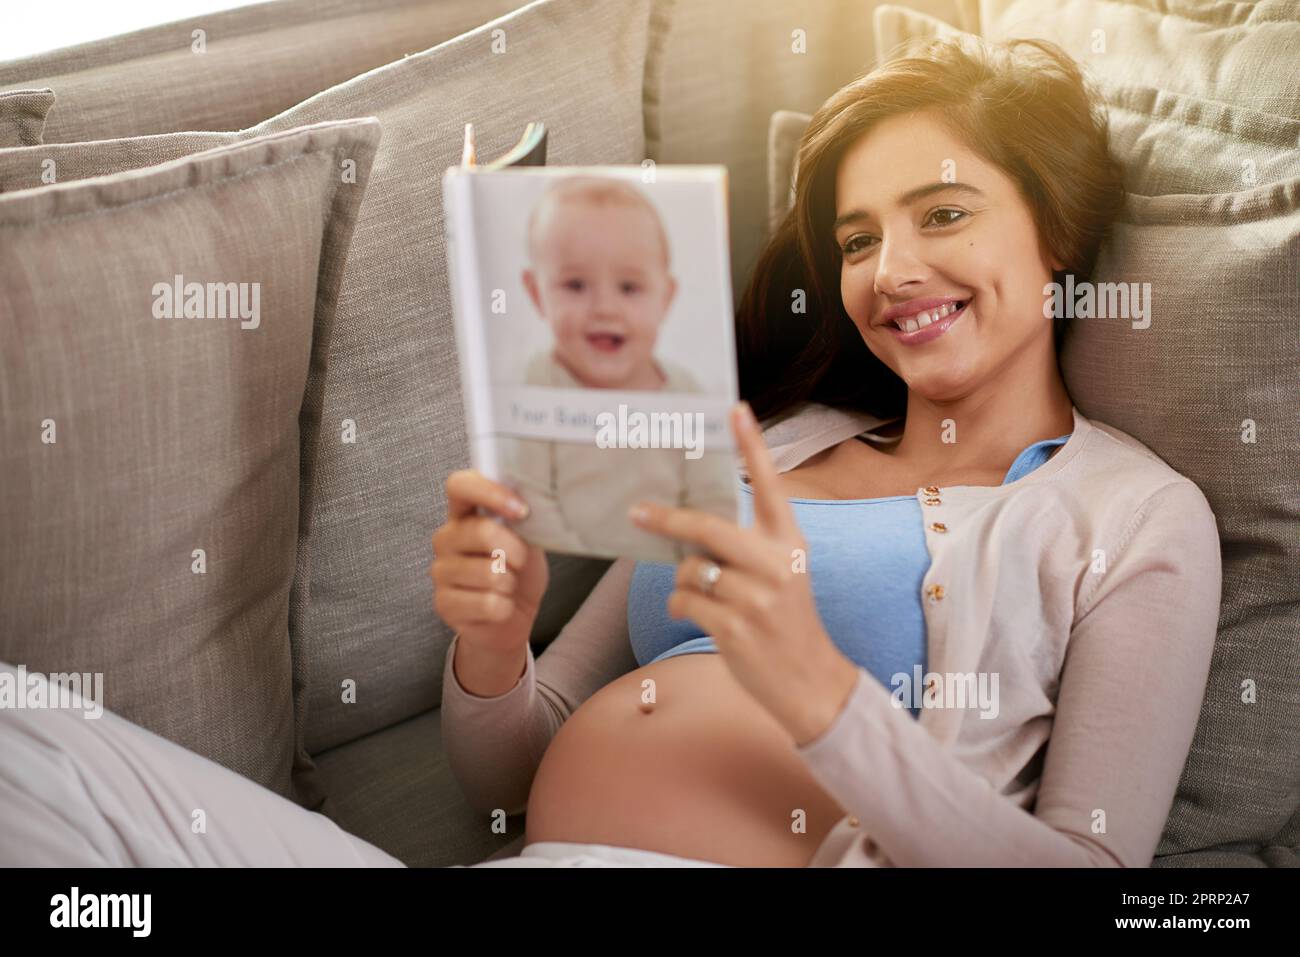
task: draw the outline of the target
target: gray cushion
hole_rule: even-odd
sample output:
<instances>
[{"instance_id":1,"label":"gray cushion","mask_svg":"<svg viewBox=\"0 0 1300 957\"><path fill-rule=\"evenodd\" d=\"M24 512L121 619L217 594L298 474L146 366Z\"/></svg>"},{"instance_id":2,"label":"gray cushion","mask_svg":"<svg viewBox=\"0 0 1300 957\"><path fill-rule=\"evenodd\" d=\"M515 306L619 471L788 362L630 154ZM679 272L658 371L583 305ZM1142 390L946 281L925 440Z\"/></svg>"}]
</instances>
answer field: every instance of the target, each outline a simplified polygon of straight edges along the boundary
<instances>
[{"instance_id":1,"label":"gray cushion","mask_svg":"<svg viewBox=\"0 0 1300 957\"><path fill-rule=\"evenodd\" d=\"M325 360L345 257L380 131L371 119L272 134L149 169L0 196L0 443L5 456L0 515L0 659L41 672L102 672L105 708L290 797L294 745L289 628L307 596L311 503ZM244 283L246 311L225 319L212 296L170 305L166 295L178 275L187 283ZM344 159L356 163L357 182L344 184L337 170ZM194 303L205 316L181 319Z\"/></svg>"},{"instance_id":2,"label":"gray cushion","mask_svg":"<svg viewBox=\"0 0 1300 957\"><path fill-rule=\"evenodd\" d=\"M1177 193L1227 193L1290 178L1300 172L1300 75L1295 66L1300 44L1300 8L1293 3L1180 5L1162 10L1134 0L1034 0L985 0L982 9L984 33L994 39L1029 36L1053 40L1083 64L1102 90L1110 112L1114 151L1126 161L1126 189L1147 197Z\"/></svg>"},{"instance_id":3,"label":"gray cushion","mask_svg":"<svg viewBox=\"0 0 1300 957\"><path fill-rule=\"evenodd\" d=\"M0 152L0 168L30 171L41 157L54 158L61 179L153 162L214 144L321 119L376 114L386 129L341 290L339 318L330 352L311 556L311 607L294 641L301 766L306 773L307 756L420 713L438 705L449 629L433 612L431 532L446 518L442 484L450 471L469 466L442 234L440 171L459 161L465 120L475 120L480 157L496 156L514 144L527 121L542 119L549 128L548 158L552 164L639 163L644 155L642 95L650 33L651 0L544 0L432 49L355 78L243 133L186 133ZM608 562L557 557L537 636L544 639L571 615ZM342 682L356 681L355 703L343 702ZM356 423L356 442L343 442L345 419Z\"/></svg>"},{"instance_id":4,"label":"gray cushion","mask_svg":"<svg viewBox=\"0 0 1300 957\"><path fill-rule=\"evenodd\" d=\"M982 0L980 7L981 31L987 38L1038 37L1056 42L1100 79L1186 94L1197 99L1223 102L1242 109L1300 120L1300 72L1296 68L1296 31L1300 23L1300 8L1291 0L1262 0L1256 3L1157 3L1141 0Z\"/></svg>"},{"instance_id":5,"label":"gray cushion","mask_svg":"<svg viewBox=\"0 0 1300 957\"><path fill-rule=\"evenodd\" d=\"M250 126L330 86L453 37L519 5L519 0L278 0L199 16L0 65L0 87L51 86L60 97L45 130L45 142L65 142L187 130L235 130ZM202 30L204 53L196 52L194 31Z\"/></svg>"},{"instance_id":6,"label":"gray cushion","mask_svg":"<svg viewBox=\"0 0 1300 957\"><path fill-rule=\"evenodd\" d=\"M794 186L797 169L797 152L799 143L811 119L811 114L788 110L779 110L773 113L769 125L768 148L768 233L774 232L779 222L794 205ZM0 193L5 189L5 171L0 164Z\"/></svg>"},{"instance_id":7,"label":"gray cushion","mask_svg":"<svg viewBox=\"0 0 1300 957\"><path fill-rule=\"evenodd\" d=\"M1300 425L1290 384L1300 366L1300 295L1294 266L1300 250L1300 178L1237 193L1128 198L1128 208L1097 263L1098 280L1150 282L1153 302L1149 329L1122 319L1075 319L1063 346L1062 366L1068 389L1082 412L1134 435L1202 489L1217 516L1223 552L1223 595L1220 627L1198 730L1158 854L1200 849L1234 841L1271 842L1297 810L1295 783L1300 777L1300 687L1294 678L1300 671L1300 534L1300 502L1295 479L1300 473ZM1243 701L1245 681L1256 685L1256 702ZM1253 424L1253 443L1242 442L1247 419Z\"/></svg>"},{"instance_id":8,"label":"gray cushion","mask_svg":"<svg viewBox=\"0 0 1300 957\"><path fill-rule=\"evenodd\" d=\"M1270 867L1293 868L1300 867L1300 855L1295 848L1275 845L1260 847L1248 845L1229 845L1225 847L1156 857L1152 864L1152 868L1249 868Z\"/></svg>"},{"instance_id":9,"label":"gray cushion","mask_svg":"<svg viewBox=\"0 0 1300 957\"><path fill-rule=\"evenodd\" d=\"M0 91L0 148L16 147L37 145L41 143L48 112L55 99L55 95L51 89L24 89Z\"/></svg>"},{"instance_id":10,"label":"gray cushion","mask_svg":"<svg viewBox=\"0 0 1300 957\"><path fill-rule=\"evenodd\" d=\"M51 182L65 183L144 167L240 141L238 134L196 132L156 135L72 144L54 143L31 147L0 149L0 194L17 190L38 188Z\"/></svg>"},{"instance_id":11,"label":"gray cushion","mask_svg":"<svg viewBox=\"0 0 1300 957\"><path fill-rule=\"evenodd\" d=\"M322 809L348 831L376 845L412 867L440 867L455 864L470 865L491 857L517 854L524 832L525 815L505 819L505 834L493 833L491 818L476 814L468 805L445 759L441 744L440 712L436 709L316 755L319 777L330 798Z\"/></svg>"},{"instance_id":12,"label":"gray cushion","mask_svg":"<svg viewBox=\"0 0 1300 957\"><path fill-rule=\"evenodd\" d=\"M1282 181L1300 173L1300 120L1255 111L1174 92L1102 80L1100 86L1109 110L1112 151L1124 158L1126 190L1142 196L1156 196L1181 193L1232 193L1255 185Z\"/></svg>"}]
</instances>

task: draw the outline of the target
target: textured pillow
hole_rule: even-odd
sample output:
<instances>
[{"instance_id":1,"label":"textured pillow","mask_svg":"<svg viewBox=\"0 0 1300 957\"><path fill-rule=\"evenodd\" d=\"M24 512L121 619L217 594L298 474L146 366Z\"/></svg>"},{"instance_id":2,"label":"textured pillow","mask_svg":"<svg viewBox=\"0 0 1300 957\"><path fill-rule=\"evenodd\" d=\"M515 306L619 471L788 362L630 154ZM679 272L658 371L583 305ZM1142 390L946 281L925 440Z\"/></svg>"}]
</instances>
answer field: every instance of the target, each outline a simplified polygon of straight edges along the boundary
<instances>
[{"instance_id":1,"label":"textured pillow","mask_svg":"<svg viewBox=\"0 0 1300 957\"><path fill-rule=\"evenodd\" d=\"M1150 282L1153 304L1150 325L1139 329L1128 319L1074 319L1062 349L1062 370L1071 396L1084 414L1115 426L1138 438L1203 490L1217 515L1223 549L1224 584L1220 627L1198 729L1156 858L1227 844L1256 848L1300 845L1296 784L1300 779L1300 689L1294 678L1300 671L1300 495L1300 421L1290 389L1300 364L1300 183L1295 162L1297 123L1285 117L1169 91L1102 80L1096 84L1109 107L1112 150L1126 165L1127 206L1096 267L1095 282ZM875 35L895 50L900 41L958 32L944 23L896 7L877 10ZM798 138L808 118L773 116L773 140ZM772 152L771 182L792 182L788 152ZM1270 102L1268 89L1253 89L1251 101ZM774 186L772 201L789 194Z\"/></svg>"},{"instance_id":2,"label":"textured pillow","mask_svg":"<svg viewBox=\"0 0 1300 957\"><path fill-rule=\"evenodd\" d=\"M0 659L36 672L103 673L104 706L289 798L294 744L289 630L301 616L309 579L310 505L326 355L344 261L379 136L378 122L370 119L315 126L251 140L143 170L0 196L0 446L5 452L0 488Z\"/></svg>"},{"instance_id":3,"label":"textured pillow","mask_svg":"<svg viewBox=\"0 0 1300 957\"><path fill-rule=\"evenodd\" d=\"M301 772L305 783L311 754L394 724L438 705L449 632L433 611L431 533L446 518L442 484L450 471L469 466L445 261L440 186L442 170L459 162L465 121L474 120L480 157L497 156L514 144L527 122L541 119L549 127L548 159L553 165L639 164L644 157L642 93L646 70L654 68L649 0L541 0L440 46L355 78L243 133L178 134L0 152L0 167L35 170L42 158L52 159L61 179L154 162L222 142L323 119L375 114L386 130L354 237L330 352L312 540L312 592L304 627L294 634ZM609 562L552 555L553 580L534 637L543 642L569 618Z\"/></svg>"},{"instance_id":4,"label":"textured pillow","mask_svg":"<svg viewBox=\"0 0 1300 957\"><path fill-rule=\"evenodd\" d=\"M1202 61L1179 60L1177 67L1146 56L1130 61L1114 51L1108 55L1093 53L1090 45L1055 22L1054 7L1067 17L1079 17L1081 7L1095 6L1093 24L1106 24L1107 36L1116 31L1130 44L1135 34L1161 46L1148 36L1191 29L1178 17L1161 18L1140 4L985 3L984 17L993 19L990 40L1036 35L1058 43L1083 64L1108 107L1112 152L1124 162L1126 191L1144 196L1228 192L1289 178L1300 172L1300 111L1290 110L1290 116L1249 108L1240 94L1242 78L1220 70L1245 58L1268 55L1260 36L1272 36L1280 45L1272 59L1293 59L1300 54L1300 23L1228 27L1208 32L1209 23L1196 22L1194 47L1201 50ZM932 38L961 35L964 31L933 17L893 5L878 6L873 17L878 61L902 54ZM1250 84L1250 102L1260 104L1277 101L1268 87ZM1037 14L1023 29L1009 29L1009 22L1022 22L1031 10ZM1204 99L1205 89L1215 91Z\"/></svg>"},{"instance_id":5,"label":"textured pillow","mask_svg":"<svg viewBox=\"0 0 1300 957\"><path fill-rule=\"evenodd\" d=\"M1144 196L1233 192L1258 185L1283 181L1300 173L1300 120L1162 90L1103 81L1099 86L1109 110L1112 152L1124 160L1126 190Z\"/></svg>"},{"instance_id":6,"label":"textured pillow","mask_svg":"<svg viewBox=\"0 0 1300 957\"><path fill-rule=\"evenodd\" d=\"M237 130L256 123L332 85L448 39L520 5L516 0L280 0L195 17L0 65L0 87L50 86L60 97L46 127L44 142L66 142L188 130Z\"/></svg>"},{"instance_id":7,"label":"textured pillow","mask_svg":"<svg viewBox=\"0 0 1300 957\"><path fill-rule=\"evenodd\" d=\"M48 112L55 99L54 91L47 89L25 89L0 92L0 148L20 147L40 144Z\"/></svg>"},{"instance_id":8,"label":"textured pillow","mask_svg":"<svg viewBox=\"0 0 1300 957\"><path fill-rule=\"evenodd\" d=\"M799 143L811 119L810 114L787 110L777 110L772 116L769 124L768 147L768 234L774 232L779 223L794 205L794 188L797 171L797 154ZM4 191L6 171L0 158L0 192Z\"/></svg>"},{"instance_id":9,"label":"textured pillow","mask_svg":"<svg viewBox=\"0 0 1300 957\"><path fill-rule=\"evenodd\" d=\"M1300 9L1293 0L1262 0L1252 3L1210 2L1160 3L1144 0L980 0L981 31L987 38L1034 37L1055 41L1100 79L1185 94L1201 100L1216 101L1259 113L1271 113L1300 121L1300 73L1298 69Z\"/></svg>"},{"instance_id":10,"label":"textured pillow","mask_svg":"<svg viewBox=\"0 0 1300 957\"><path fill-rule=\"evenodd\" d=\"M876 62L881 63L908 54L932 38L962 35L969 35L970 31L960 29L941 19L915 10L895 5L886 4L876 7L873 13L873 34Z\"/></svg>"},{"instance_id":11,"label":"textured pillow","mask_svg":"<svg viewBox=\"0 0 1300 957\"><path fill-rule=\"evenodd\" d=\"M235 133L186 132L77 143L52 143L35 146L0 149L0 194L58 183L66 183L146 167L206 150L232 144L247 138Z\"/></svg>"},{"instance_id":12,"label":"textured pillow","mask_svg":"<svg viewBox=\"0 0 1300 957\"><path fill-rule=\"evenodd\" d=\"M1233 842L1296 844L1300 834L1281 834L1297 809L1296 781L1300 780L1300 641L1300 482L1300 425L1294 390L1300 358L1300 178L1235 193L1128 198L1127 210L1102 252L1096 271L1098 281L1151 283L1150 325L1142 329L1125 319L1075 319L1062 349L1062 367L1067 387L1082 412L1136 436L1203 490L1217 516L1223 552L1223 594L1220 626L1198 729L1158 854L1164 855Z\"/></svg>"}]
</instances>

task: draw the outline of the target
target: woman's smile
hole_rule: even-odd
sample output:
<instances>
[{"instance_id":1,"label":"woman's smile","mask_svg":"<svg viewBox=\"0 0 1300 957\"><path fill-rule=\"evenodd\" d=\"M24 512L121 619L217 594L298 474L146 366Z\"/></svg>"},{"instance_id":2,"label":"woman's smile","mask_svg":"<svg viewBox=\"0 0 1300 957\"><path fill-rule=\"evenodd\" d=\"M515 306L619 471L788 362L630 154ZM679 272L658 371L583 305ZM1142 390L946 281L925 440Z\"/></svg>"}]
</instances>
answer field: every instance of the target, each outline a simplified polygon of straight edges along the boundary
<instances>
[{"instance_id":1,"label":"woman's smile","mask_svg":"<svg viewBox=\"0 0 1300 957\"><path fill-rule=\"evenodd\" d=\"M966 314L970 299L950 302L938 307L898 318L884 324L885 328L896 337L899 342L906 345L917 345L932 341L943 335L955 323Z\"/></svg>"}]
</instances>

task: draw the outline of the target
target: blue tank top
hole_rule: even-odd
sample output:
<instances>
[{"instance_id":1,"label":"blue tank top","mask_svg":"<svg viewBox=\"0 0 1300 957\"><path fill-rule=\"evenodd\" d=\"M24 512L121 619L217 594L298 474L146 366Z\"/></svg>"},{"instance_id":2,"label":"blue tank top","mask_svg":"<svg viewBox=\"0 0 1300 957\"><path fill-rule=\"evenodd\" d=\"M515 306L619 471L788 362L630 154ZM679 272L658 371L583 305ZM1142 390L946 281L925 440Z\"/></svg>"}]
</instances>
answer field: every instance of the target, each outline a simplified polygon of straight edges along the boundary
<instances>
[{"instance_id":1,"label":"blue tank top","mask_svg":"<svg viewBox=\"0 0 1300 957\"><path fill-rule=\"evenodd\" d=\"M920 506L914 494L880 498L839 500L790 498L795 518L809 547L808 564L816 606L828 634L842 652L892 690L892 676L901 672L910 675L916 665L927 668L926 633L921 601L922 581L930 565ZM674 655L717 651L710 637L690 619L671 619L665 605L674 585L676 564L638 561L629 587L628 620L631 646L640 666ZM1053 447L1066 443L1070 434L1034 443L1019 454L1001 484L1012 483L1046 462ZM753 490L737 476L742 528L753 524Z\"/></svg>"}]
</instances>

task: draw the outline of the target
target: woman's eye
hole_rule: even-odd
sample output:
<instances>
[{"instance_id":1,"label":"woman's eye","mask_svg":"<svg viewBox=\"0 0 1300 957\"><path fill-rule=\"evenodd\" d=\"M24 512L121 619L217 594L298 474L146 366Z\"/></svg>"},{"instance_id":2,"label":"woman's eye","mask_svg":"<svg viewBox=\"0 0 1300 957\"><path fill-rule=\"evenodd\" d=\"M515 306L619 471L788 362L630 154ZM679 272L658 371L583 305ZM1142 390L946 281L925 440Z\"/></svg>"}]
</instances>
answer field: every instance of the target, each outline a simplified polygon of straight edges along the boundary
<instances>
[{"instance_id":1,"label":"woman's eye","mask_svg":"<svg viewBox=\"0 0 1300 957\"><path fill-rule=\"evenodd\" d=\"M968 215L965 211L953 208L940 208L933 211L927 221L933 220L937 217L936 225L941 226L945 226L953 224Z\"/></svg>"},{"instance_id":2,"label":"woman's eye","mask_svg":"<svg viewBox=\"0 0 1300 957\"><path fill-rule=\"evenodd\" d=\"M856 234L848 239L841 247L843 254L851 255L870 247L866 244L873 238L864 234Z\"/></svg>"},{"instance_id":3,"label":"woman's eye","mask_svg":"<svg viewBox=\"0 0 1300 957\"><path fill-rule=\"evenodd\" d=\"M584 285L583 281L579 279L569 279L564 284L564 288L577 292L581 291Z\"/></svg>"},{"instance_id":4,"label":"woman's eye","mask_svg":"<svg viewBox=\"0 0 1300 957\"><path fill-rule=\"evenodd\" d=\"M640 286L634 283L624 283L622 287L622 292L629 294L633 294L640 291Z\"/></svg>"}]
</instances>

